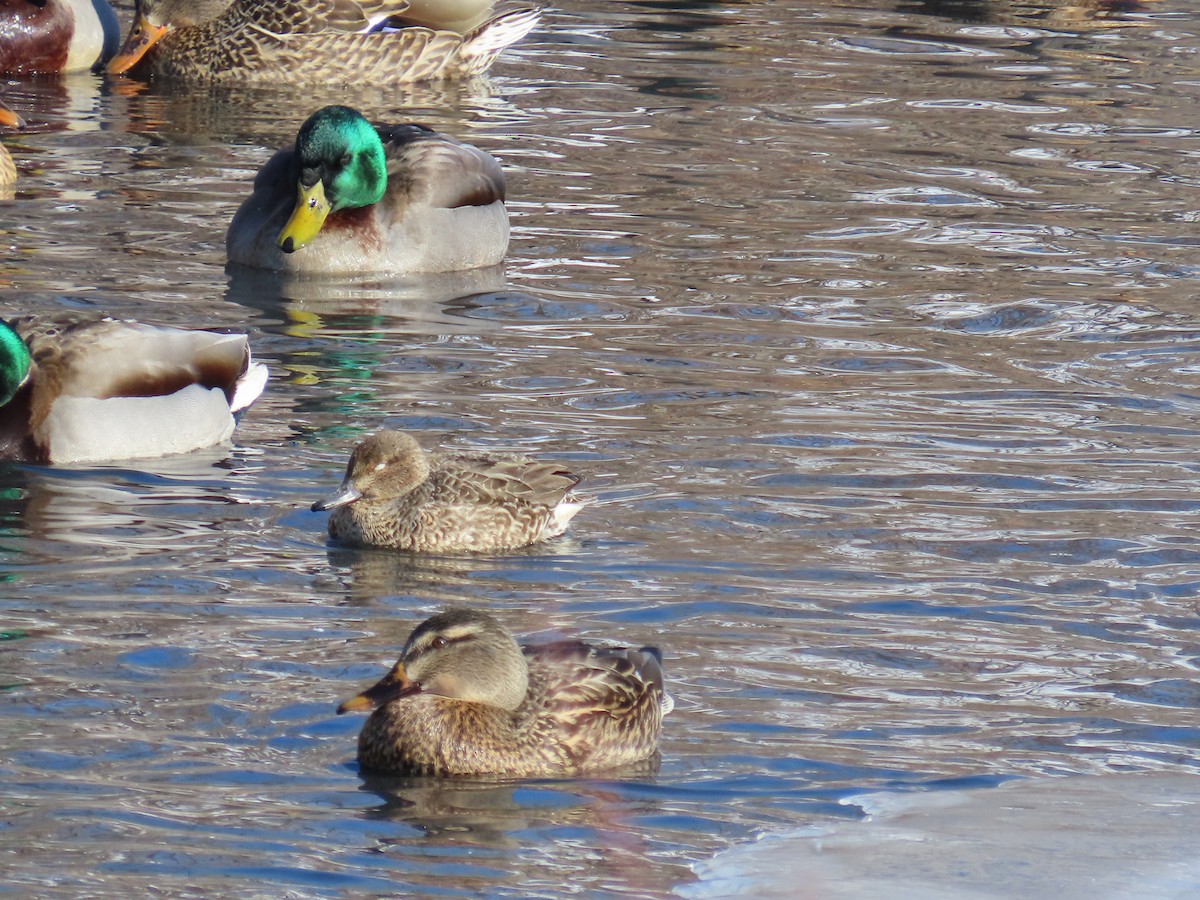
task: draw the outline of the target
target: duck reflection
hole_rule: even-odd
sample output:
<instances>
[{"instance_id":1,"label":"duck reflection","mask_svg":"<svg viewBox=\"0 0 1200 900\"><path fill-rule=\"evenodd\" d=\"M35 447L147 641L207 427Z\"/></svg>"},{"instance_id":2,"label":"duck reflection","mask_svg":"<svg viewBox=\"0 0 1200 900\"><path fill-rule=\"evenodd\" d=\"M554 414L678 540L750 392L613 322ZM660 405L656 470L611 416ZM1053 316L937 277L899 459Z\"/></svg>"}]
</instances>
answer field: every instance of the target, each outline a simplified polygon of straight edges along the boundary
<instances>
[{"instance_id":1,"label":"duck reflection","mask_svg":"<svg viewBox=\"0 0 1200 900\"><path fill-rule=\"evenodd\" d=\"M103 555L129 558L148 551L176 550L189 538L219 539L213 518L195 515L196 503L240 505L254 501L238 496L228 481L228 448L215 447L180 456L138 462L137 470L108 465L73 468L53 468L14 464L0 465L0 533L7 538L27 538L35 541L82 545Z\"/></svg>"},{"instance_id":2,"label":"duck reflection","mask_svg":"<svg viewBox=\"0 0 1200 900\"><path fill-rule=\"evenodd\" d=\"M440 557L377 549L360 549L329 546L327 553L330 569L344 576L347 583L347 599L353 605L370 606L382 598L416 594L436 600L444 598L448 603L461 598L461 587L467 583L480 565L479 560L466 557Z\"/></svg>"},{"instance_id":3,"label":"duck reflection","mask_svg":"<svg viewBox=\"0 0 1200 900\"><path fill-rule=\"evenodd\" d=\"M388 332L427 335L484 333L498 328L487 320L471 314L485 305L485 297L506 292L506 275L503 265L465 271L419 275L393 279L315 279L229 263L226 270L230 280L225 299L279 318L294 336L310 336L326 329L335 330L364 316L388 317Z\"/></svg>"},{"instance_id":4,"label":"duck reflection","mask_svg":"<svg viewBox=\"0 0 1200 900\"><path fill-rule=\"evenodd\" d=\"M555 560L578 555L583 546L568 534L540 544L506 552L503 556L439 556L376 548L351 548L330 544L326 550L330 569L345 581L348 603L358 606L371 606L384 598L411 595L421 596L423 603L462 604L464 596L475 596L484 587L489 585L498 591L512 589L516 583L529 583L535 568L555 568ZM546 580L558 580L561 576L548 572Z\"/></svg>"},{"instance_id":5,"label":"duck reflection","mask_svg":"<svg viewBox=\"0 0 1200 900\"><path fill-rule=\"evenodd\" d=\"M5 82L4 102L24 118L31 132L57 132L61 131L84 132L108 131L102 112L103 103L100 84L93 76L85 74L32 78Z\"/></svg>"},{"instance_id":6,"label":"duck reflection","mask_svg":"<svg viewBox=\"0 0 1200 900\"><path fill-rule=\"evenodd\" d=\"M369 852L420 853L423 858L442 855L457 864L461 848L487 849L520 858L524 883L560 883L576 865L603 879L605 872L633 896L668 896L682 874L669 865L648 866L645 861L655 857L655 834L639 817L645 807L645 792L653 790L653 772L639 774L621 770L622 781L536 781L514 782L417 779L368 780L363 788L380 796L384 802L364 814L372 820L393 822L417 830L417 835L400 833L377 840ZM537 848L555 846L553 855L545 856Z\"/></svg>"},{"instance_id":7,"label":"duck reflection","mask_svg":"<svg viewBox=\"0 0 1200 900\"><path fill-rule=\"evenodd\" d=\"M296 108L295 89L255 88L192 84L183 92L169 80L144 82L129 79L109 80L104 83L110 109L106 118L114 130L154 136L172 135L171 140L187 140L186 135L202 136L205 142L251 141L269 147L291 145L298 126L308 113L330 103L345 103L346 95L344 87L313 85L305 87L303 106ZM511 109L509 103L495 98L496 91L488 77L477 76L459 81L424 82L405 86L403 91L383 89L354 91L354 106L370 119L391 122L416 120L440 130L461 134L466 127L467 112L455 112L485 105L498 111ZM280 116L280 109L293 109L294 113Z\"/></svg>"},{"instance_id":8,"label":"duck reflection","mask_svg":"<svg viewBox=\"0 0 1200 900\"><path fill-rule=\"evenodd\" d=\"M671 878L665 873L632 874L623 860L643 860L652 854L645 827L636 821L636 798L653 786L659 763L657 756L634 768L620 770L621 781L577 780L512 781L420 778L365 778L362 789L377 794L384 802L364 812L370 820L402 823L420 831L419 838L399 836L380 840L384 848L436 837L443 846L448 840L460 846L477 846L500 849L524 849L541 831L549 841L563 829L570 829L583 853L586 848L603 849L604 863L623 870L621 878L642 886L650 894L670 886ZM629 788L636 783L636 794Z\"/></svg>"},{"instance_id":9,"label":"duck reflection","mask_svg":"<svg viewBox=\"0 0 1200 900\"><path fill-rule=\"evenodd\" d=\"M1114 24L1129 24L1122 20L1130 14L1148 11L1157 0L908 0L899 4L898 9L903 12L915 12L968 23L1047 25L1055 27L1103 27Z\"/></svg>"}]
</instances>

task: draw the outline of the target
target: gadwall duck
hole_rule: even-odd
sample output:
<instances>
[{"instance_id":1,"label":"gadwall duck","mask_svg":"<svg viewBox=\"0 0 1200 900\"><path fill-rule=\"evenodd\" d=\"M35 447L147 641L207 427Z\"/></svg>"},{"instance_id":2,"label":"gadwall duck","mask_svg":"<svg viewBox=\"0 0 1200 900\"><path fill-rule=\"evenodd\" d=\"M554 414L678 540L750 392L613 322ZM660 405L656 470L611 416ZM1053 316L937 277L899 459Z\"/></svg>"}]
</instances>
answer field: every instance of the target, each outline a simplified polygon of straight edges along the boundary
<instances>
[{"instance_id":1,"label":"gadwall duck","mask_svg":"<svg viewBox=\"0 0 1200 900\"><path fill-rule=\"evenodd\" d=\"M313 511L332 510L327 529L334 540L347 545L385 547L429 553L493 552L520 548L563 533L574 515L590 501L572 492L581 479L554 463L538 462L519 457L425 452L409 433L385 430L366 439L355 448L337 494L313 504Z\"/></svg>"}]
</instances>

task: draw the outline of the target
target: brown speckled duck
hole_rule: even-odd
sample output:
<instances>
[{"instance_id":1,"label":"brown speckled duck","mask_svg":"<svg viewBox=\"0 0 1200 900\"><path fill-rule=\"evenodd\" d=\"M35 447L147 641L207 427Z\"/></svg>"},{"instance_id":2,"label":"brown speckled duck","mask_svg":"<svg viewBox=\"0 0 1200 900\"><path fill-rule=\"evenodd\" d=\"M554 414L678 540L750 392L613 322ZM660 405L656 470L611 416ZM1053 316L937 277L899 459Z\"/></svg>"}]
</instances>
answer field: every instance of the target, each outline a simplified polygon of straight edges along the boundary
<instances>
[{"instance_id":1,"label":"brown speckled duck","mask_svg":"<svg viewBox=\"0 0 1200 900\"><path fill-rule=\"evenodd\" d=\"M574 640L521 647L506 628L492 616L473 610L452 608L425 621L413 631L392 671L373 687L339 706L338 713L376 707L359 735L358 758L363 771L384 774L453 776L498 775L517 777L562 776L625 766L650 758L657 749L664 715L674 707L664 689L660 655L656 648L598 647Z\"/></svg>"},{"instance_id":2,"label":"brown speckled duck","mask_svg":"<svg viewBox=\"0 0 1200 900\"><path fill-rule=\"evenodd\" d=\"M15 184L17 174L14 161L6 148L0 143L0 199L11 199L13 195L13 188ZM0 126L19 128L24 127L24 120L0 100Z\"/></svg>"},{"instance_id":3,"label":"brown speckled duck","mask_svg":"<svg viewBox=\"0 0 1200 900\"><path fill-rule=\"evenodd\" d=\"M280 150L257 174L253 192L234 215L225 238L229 262L300 275L410 274L469 270L501 263L510 240L504 177L498 162L486 152L419 125L372 126L356 109L335 105L315 111L300 127L293 149Z\"/></svg>"},{"instance_id":4,"label":"brown speckled duck","mask_svg":"<svg viewBox=\"0 0 1200 900\"><path fill-rule=\"evenodd\" d=\"M0 0L0 74L15 75L87 71L112 56L121 41L118 18L107 0Z\"/></svg>"},{"instance_id":5,"label":"brown speckled duck","mask_svg":"<svg viewBox=\"0 0 1200 900\"><path fill-rule=\"evenodd\" d=\"M266 366L252 362L246 335L187 330L71 314L26 317L0 322L0 460L64 463L155 457L186 452L220 443L231 437L237 416L260 395L267 379Z\"/></svg>"},{"instance_id":6,"label":"brown speckled duck","mask_svg":"<svg viewBox=\"0 0 1200 900\"><path fill-rule=\"evenodd\" d=\"M520 457L425 452L410 434L386 430L368 438L356 446L337 494L313 504L313 511L332 510L328 527L332 539L348 545L385 547L427 553L495 552L519 548L563 533L572 517L589 501L572 492L581 479L553 463L538 462Z\"/></svg>"},{"instance_id":7,"label":"brown speckled duck","mask_svg":"<svg viewBox=\"0 0 1200 900\"><path fill-rule=\"evenodd\" d=\"M524 6L491 14L491 0L262 0L137 0L136 17L124 46L108 65L109 74L147 70L152 74L189 80L237 84L320 83L381 85L475 75L487 70L500 52L523 37L537 24L541 10Z\"/></svg>"}]
</instances>

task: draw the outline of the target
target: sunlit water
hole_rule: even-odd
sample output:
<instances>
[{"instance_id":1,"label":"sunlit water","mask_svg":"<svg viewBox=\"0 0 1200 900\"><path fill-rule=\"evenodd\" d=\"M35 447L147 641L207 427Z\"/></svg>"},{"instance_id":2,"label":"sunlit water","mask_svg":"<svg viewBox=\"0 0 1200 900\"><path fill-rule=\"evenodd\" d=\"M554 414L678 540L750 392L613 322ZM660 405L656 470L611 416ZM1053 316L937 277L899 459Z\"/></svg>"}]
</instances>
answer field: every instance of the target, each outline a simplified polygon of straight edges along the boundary
<instances>
[{"instance_id":1,"label":"sunlit water","mask_svg":"<svg viewBox=\"0 0 1200 900\"><path fill-rule=\"evenodd\" d=\"M150 322L247 329L273 380L228 447L146 465L0 469L3 570L0 860L6 886L26 894L257 896L430 892L454 896L663 895L696 888L714 857L765 836L858 825L864 791L930 793L1039 775L1193 774L1200 735L1199 387L1200 21L1182 0L1100 7L1043 2L621 3L581 0L550 8L540 29L478 82L401 91L213 92L79 77L6 83L3 95L33 126L5 139L22 174L15 201L0 204L3 312L85 307ZM359 716L335 717L334 706L382 674L415 622L451 602L487 607L516 629L662 644L677 708L668 720L657 773L517 783L363 782L353 760ZM514 239L505 270L398 284L296 285L224 267L224 231L254 172L319 103L348 101L379 119L423 121L496 153L508 174ZM505 558L424 559L330 548L310 503L337 484L350 446L380 426L413 429L427 445L519 449L570 462L600 499L562 540Z\"/></svg>"}]
</instances>

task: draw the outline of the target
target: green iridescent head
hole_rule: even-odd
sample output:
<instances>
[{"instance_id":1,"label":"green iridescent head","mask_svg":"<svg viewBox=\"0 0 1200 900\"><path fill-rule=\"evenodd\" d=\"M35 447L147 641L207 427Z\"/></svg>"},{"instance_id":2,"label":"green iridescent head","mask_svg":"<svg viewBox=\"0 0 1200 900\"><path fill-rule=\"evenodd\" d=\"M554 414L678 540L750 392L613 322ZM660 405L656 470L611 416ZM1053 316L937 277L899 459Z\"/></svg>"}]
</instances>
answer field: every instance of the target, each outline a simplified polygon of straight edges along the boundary
<instances>
[{"instance_id":1,"label":"green iridescent head","mask_svg":"<svg viewBox=\"0 0 1200 900\"><path fill-rule=\"evenodd\" d=\"M301 127L296 138L295 153L299 165L298 194L293 213L278 237L278 245L286 253L301 248L316 236L328 215L339 210L369 206L382 199L387 189L387 158L377 130L357 111L348 107L335 105L325 107L313 114Z\"/></svg>"},{"instance_id":2,"label":"green iridescent head","mask_svg":"<svg viewBox=\"0 0 1200 900\"><path fill-rule=\"evenodd\" d=\"M0 406L6 405L23 385L28 377L32 366L32 361L28 348L24 342L8 324L0 321Z\"/></svg>"}]
</instances>

